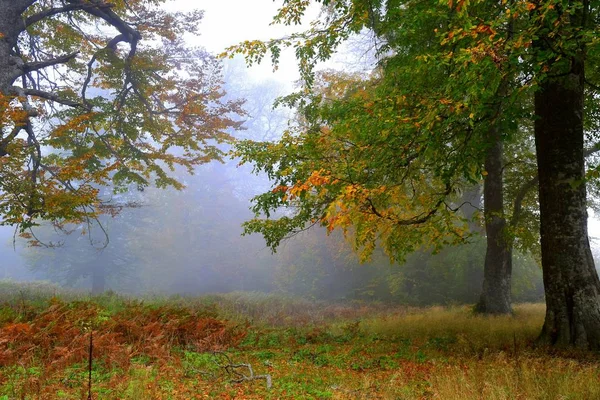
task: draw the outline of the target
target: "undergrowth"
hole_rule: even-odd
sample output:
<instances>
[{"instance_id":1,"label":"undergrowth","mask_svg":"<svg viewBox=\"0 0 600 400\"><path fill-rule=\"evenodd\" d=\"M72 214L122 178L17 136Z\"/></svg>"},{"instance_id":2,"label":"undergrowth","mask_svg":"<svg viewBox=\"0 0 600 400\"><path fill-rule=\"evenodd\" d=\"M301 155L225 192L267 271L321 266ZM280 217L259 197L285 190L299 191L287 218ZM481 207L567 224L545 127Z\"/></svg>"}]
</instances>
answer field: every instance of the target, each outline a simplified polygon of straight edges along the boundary
<instances>
[{"instance_id":1,"label":"undergrowth","mask_svg":"<svg viewBox=\"0 0 600 400\"><path fill-rule=\"evenodd\" d=\"M92 393L95 399L432 399L600 399L600 375L598 371L598 354L536 347L535 340L543 322L544 306L537 304L517 305L513 316L485 317L474 315L469 307L449 307L415 308L357 303L332 305L257 293L240 293L195 297L152 297L138 299L112 294L91 298L80 292L64 292L48 284L22 285L0 281L0 399L87 399L89 334L93 333ZM268 389L263 379L243 379L249 365L257 376L272 376L272 388ZM243 369L233 369L234 364L243 365Z\"/></svg>"}]
</instances>

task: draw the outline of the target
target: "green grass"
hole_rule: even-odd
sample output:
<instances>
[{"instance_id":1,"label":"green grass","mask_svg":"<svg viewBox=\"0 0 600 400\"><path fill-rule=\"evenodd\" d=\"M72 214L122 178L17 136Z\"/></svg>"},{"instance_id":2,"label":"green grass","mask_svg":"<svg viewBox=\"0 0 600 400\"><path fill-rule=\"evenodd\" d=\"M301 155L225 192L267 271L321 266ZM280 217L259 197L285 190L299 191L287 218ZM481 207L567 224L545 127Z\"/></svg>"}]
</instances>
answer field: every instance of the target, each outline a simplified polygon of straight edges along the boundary
<instances>
[{"instance_id":1,"label":"green grass","mask_svg":"<svg viewBox=\"0 0 600 400\"><path fill-rule=\"evenodd\" d=\"M0 399L81 399L87 397L87 342L90 326L94 328L95 354L92 374L94 399L437 399L600 399L599 356L595 353L582 353L536 347L535 340L543 322L544 306L539 304L517 304L513 316L485 317L473 314L470 307L440 307L420 308L359 304L328 304L255 293L238 293L197 297L149 297L137 299L111 294L92 298L79 292L66 292L47 284L20 285L8 282L0 283ZM256 375L270 374L274 385L268 390L264 379L233 383L241 376L223 366L230 364L250 364ZM235 370L248 376L250 371L244 366Z\"/></svg>"}]
</instances>

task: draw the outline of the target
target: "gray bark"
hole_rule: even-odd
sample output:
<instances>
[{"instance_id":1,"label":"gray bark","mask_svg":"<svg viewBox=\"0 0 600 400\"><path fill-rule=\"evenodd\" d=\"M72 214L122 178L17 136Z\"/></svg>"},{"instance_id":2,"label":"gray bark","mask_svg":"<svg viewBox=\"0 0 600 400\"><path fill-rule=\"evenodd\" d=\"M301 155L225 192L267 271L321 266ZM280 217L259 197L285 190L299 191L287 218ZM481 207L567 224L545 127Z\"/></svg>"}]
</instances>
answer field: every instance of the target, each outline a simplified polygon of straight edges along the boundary
<instances>
[{"instance_id":1,"label":"gray bark","mask_svg":"<svg viewBox=\"0 0 600 400\"><path fill-rule=\"evenodd\" d=\"M582 52L571 57L570 70L542 82L540 90L535 94L535 110L537 118L535 122L536 149L538 164L542 262L547 310L540 340L544 343L561 346L575 346L581 348L600 349L600 281L596 272L589 244L587 228L586 189L584 182L584 132L583 128L584 74L584 56ZM537 49L547 49L547 41L540 40L536 43Z\"/></svg>"},{"instance_id":2,"label":"gray bark","mask_svg":"<svg viewBox=\"0 0 600 400\"><path fill-rule=\"evenodd\" d=\"M484 210L487 245L484 268L484 278L481 297L475 308L477 312L489 314L506 314L512 312L511 299L512 252L512 241L506 236L506 221L504 212L503 193L503 147L502 138L497 127L492 127L489 133L491 145L486 155L485 166L486 175L484 181Z\"/></svg>"},{"instance_id":3,"label":"gray bark","mask_svg":"<svg viewBox=\"0 0 600 400\"><path fill-rule=\"evenodd\" d=\"M13 49L16 45L19 34L24 30L24 23L21 14L24 10L24 6L29 5L30 1L14 1L0 0L0 32L3 36L0 40L0 94L8 95L10 89L14 82L22 73L22 69L23 61L13 53Z\"/></svg>"}]
</instances>

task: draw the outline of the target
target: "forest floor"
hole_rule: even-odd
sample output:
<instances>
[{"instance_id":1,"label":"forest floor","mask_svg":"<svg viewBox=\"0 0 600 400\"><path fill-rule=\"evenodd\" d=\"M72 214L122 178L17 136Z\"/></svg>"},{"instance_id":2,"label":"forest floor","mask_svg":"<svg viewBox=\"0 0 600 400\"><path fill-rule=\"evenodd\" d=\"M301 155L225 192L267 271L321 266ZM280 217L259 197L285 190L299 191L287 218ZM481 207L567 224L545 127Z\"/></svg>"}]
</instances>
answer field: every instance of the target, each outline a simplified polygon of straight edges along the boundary
<instances>
[{"instance_id":1,"label":"forest floor","mask_svg":"<svg viewBox=\"0 0 600 400\"><path fill-rule=\"evenodd\" d=\"M93 354L91 370L92 399L443 399L600 399L600 355L536 347L535 340L543 320L544 306L539 304L516 305L514 316L486 317L474 315L468 306L416 308L375 304L325 304L271 295L244 293L195 297L159 297L136 299L110 294L92 298L43 284L18 284L0 281L0 399L87 399L89 387L89 344L92 331Z\"/></svg>"}]
</instances>

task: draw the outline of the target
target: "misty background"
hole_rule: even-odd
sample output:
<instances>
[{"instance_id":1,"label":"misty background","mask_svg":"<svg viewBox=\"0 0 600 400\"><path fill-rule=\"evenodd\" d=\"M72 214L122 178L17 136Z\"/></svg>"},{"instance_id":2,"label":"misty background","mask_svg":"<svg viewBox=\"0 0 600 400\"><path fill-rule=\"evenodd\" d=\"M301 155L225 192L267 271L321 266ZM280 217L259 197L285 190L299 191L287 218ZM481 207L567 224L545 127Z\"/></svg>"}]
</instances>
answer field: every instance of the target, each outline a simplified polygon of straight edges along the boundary
<instances>
[{"instance_id":1,"label":"misty background","mask_svg":"<svg viewBox=\"0 0 600 400\"><path fill-rule=\"evenodd\" d=\"M328 235L325 229L316 227L287 241L273 255L259 235L242 236L242 223L251 218L250 198L269 189L271 185L264 177L253 175L251 165L238 166L238 160L226 160L222 163L214 162L197 168L193 176L180 169L173 173L187 186L183 191L148 188L115 195L113 199L134 206L123 208L117 216L103 215L101 223L111 241L103 248L104 233L98 227L76 226L64 232L45 224L34 232L41 242L50 246L31 247L9 227L0 227L0 248L3 258L0 268L0 279L23 280L45 280L98 293L108 290L130 293L196 294L237 291L275 292L324 300L371 300L421 305L477 302L481 288L486 241L483 236L473 238L469 244L446 248L437 255L426 251L414 253L402 265L390 263L388 257L377 250L369 262L361 264L339 231ZM238 58L224 61L223 77L228 98L246 98L244 131L232 132L235 137L256 140L275 140L282 134L293 115L288 109L272 109L275 98L292 92L298 74L293 54L283 53L280 68L275 72L268 62L249 68ZM201 45L214 54L245 39L265 39L289 34L289 29L269 25L278 5L271 1L222 1L200 3L205 12L201 39L189 45ZM515 302L540 301L543 297L541 269L532 256L516 253L513 268L513 296ZM366 36L351 42L339 56L322 68L367 69L374 63ZM177 1L171 6L179 9L192 8L191 4ZM598 223L591 219L590 234L595 237ZM237 30L223 31L223 19Z\"/></svg>"}]
</instances>

